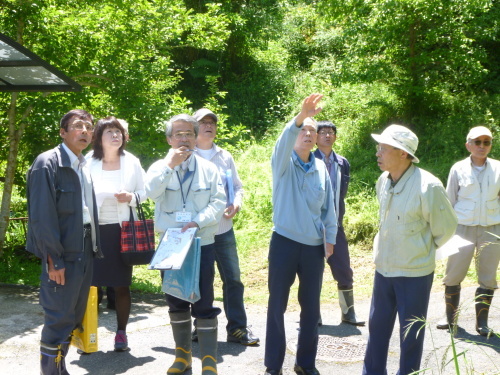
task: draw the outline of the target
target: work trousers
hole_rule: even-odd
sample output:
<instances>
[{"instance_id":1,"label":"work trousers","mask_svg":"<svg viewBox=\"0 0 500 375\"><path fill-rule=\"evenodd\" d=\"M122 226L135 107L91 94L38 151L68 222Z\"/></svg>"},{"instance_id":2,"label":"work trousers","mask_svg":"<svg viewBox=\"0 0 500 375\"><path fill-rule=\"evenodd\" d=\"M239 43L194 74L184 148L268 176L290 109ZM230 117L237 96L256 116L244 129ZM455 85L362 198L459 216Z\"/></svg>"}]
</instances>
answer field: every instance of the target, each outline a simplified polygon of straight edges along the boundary
<instances>
[{"instance_id":1,"label":"work trousers","mask_svg":"<svg viewBox=\"0 0 500 375\"><path fill-rule=\"evenodd\" d=\"M298 300L301 308L300 319L300 328L297 349L296 364L307 369L314 369L318 343L318 322L320 315L320 297L324 267L324 245L312 246L302 244L273 232L270 245L269 256L269 273L268 282L269 294L266 333L265 358L265 366L270 369L277 370L282 369L286 348L286 339L284 321L284 314L286 310L289 297L290 290L297 274L299 279Z\"/></svg>"},{"instance_id":2,"label":"work trousers","mask_svg":"<svg viewBox=\"0 0 500 375\"><path fill-rule=\"evenodd\" d=\"M215 259L223 284L223 303L224 309L228 322L226 328L228 333L240 328L247 328L247 318L244 305L244 287L241 281L241 276L235 236L233 228L228 231L221 234L215 235Z\"/></svg>"},{"instance_id":3,"label":"work trousers","mask_svg":"<svg viewBox=\"0 0 500 375\"><path fill-rule=\"evenodd\" d=\"M369 337L364 360L363 375L387 375L386 365L390 340L393 330L397 313L400 326L400 359L398 375L406 375L419 370L423 351L425 328L418 330L423 327L427 314L430 294L434 274L418 277L386 277L375 271L374 283L369 320ZM410 323L412 326L405 335ZM422 320L412 324L415 319Z\"/></svg>"},{"instance_id":4,"label":"work trousers","mask_svg":"<svg viewBox=\"0 0 500 375\"><path fill-rule=\"evenodd\" d=\"M337 283L339 290L349 290L353 288L353 271L350 265L350 257L348 248L348 244L345 233L344 228L339 225L337 233L335 246L333 255L328 258L327 263L329 264L333 277Z\"/></svg>"},{"instance_id":5,"label":"work trousers","mask_svg":"<svg viewBox=\"0 0 500 375\"><path fill-rule=\"evenodd\" d=\"M92 243L90 231L86 231L87 235L84 240L84 250L76 261L65 261L65 285L60 285L49 279L48 270L46 259L42 260L42 266L40 294L39 298L40 303L44 310L44 324L41 335L41 340L43 343L56 346L67 340L73 330L81 325L87 304L88 296L92 280L93 264L93 258Z\"/></svg>"},{"instance_id":6,"label":"work trousers","mask_svg":"<svg viewBox=\"0 0 500 375\"><path fill-rule=\"evenodd\" d=\"M475 261L479 286L486 289L495 289L498 287L496 277L500 259L500 239L489 233L500 235L500 225L484 226L472 226L458 225L456 232L458 236L473 243L471 245L460 248L458 253L452 255L448 258L445 276L442 283L447 286L457 286L463 281L466 276L473 257L475 256Z\"/></svg>"},{"instance_id":7,"label":"work trousers","mask_svg":"<svg viewBox=\"0 0 500 375\"><path fill-rule=\"evenodd\" d=\"M215 270L214 261L214 244L209 245L201 246L200 275L199 286L201 299L193 304L173 296L166 294L166 300L169 307L169 312L174 313L191 311L191 315L195 318L204 319L212 319L221 313L221 309L213 306L214 298L214 286L213 288Z\"/></svg>"}]
</instances>

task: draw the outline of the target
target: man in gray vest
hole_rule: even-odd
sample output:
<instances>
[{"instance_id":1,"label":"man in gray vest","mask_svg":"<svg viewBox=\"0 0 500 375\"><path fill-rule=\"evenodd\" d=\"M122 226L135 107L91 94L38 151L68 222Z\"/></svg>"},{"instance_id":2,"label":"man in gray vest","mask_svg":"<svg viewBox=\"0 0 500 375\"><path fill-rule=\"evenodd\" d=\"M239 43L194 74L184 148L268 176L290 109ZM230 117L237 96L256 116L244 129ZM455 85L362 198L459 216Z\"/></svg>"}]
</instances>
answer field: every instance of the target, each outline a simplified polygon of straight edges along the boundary
<instances>
[{"instance_id":1,"label":"man in gray vest","mask_svg":"<svg viewBox=\"0 0 500 375\"><path fill-rule=\"evenodd\" d=\"M445 286L446 312L446 319L438 323L437 328L441 329L454 328L457 322L457 314L460 298L460 285L466 275L473 257L475 258L479 286L476 291L476 331L484 337L494 332L488 327L488 317L494 291L498 287L496 278L500 257L500 243L498 237L500 233L500 161L487 157L491 149L493 136L489 129L483 126L478 126L471 129L466 138L465 146L470 153L469 157L454 164L450 171L446 191L458 217L457 235L471 244L461 248L454 254L449 257L443 282Z\"/></svg>"}]
</instances>

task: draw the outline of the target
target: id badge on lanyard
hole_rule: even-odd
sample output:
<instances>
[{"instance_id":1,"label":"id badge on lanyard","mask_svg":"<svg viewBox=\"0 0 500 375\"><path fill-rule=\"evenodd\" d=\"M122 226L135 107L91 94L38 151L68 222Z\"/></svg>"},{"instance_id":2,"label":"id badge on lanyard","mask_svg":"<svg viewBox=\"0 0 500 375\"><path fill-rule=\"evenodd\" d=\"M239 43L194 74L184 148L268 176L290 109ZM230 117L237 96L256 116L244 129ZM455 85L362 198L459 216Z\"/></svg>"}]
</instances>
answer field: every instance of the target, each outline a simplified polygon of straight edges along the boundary
<instances>
[{"instance_id":1,"label":"id badge on lanyard","mask_svg":"<svg viewBox=\"0 0 500 375\"><path fill-rule=\"evenodd\" d=\"M178 222L187 223L192 221L191 216L191 212L181 211L177 211L179 212L175 212L175 218L176 222Z\"/></svg>"},{"instance_id":2,"label":"id badge on lanyard","mask_svg":"<svg viewBox=\"0 0 500 375\"><path fill-rule=\"evenodd\" d=\"M176 222L183 223L187 223L192 221L192 213L188 211L185 211L185 209L187 197L191 188L192 183L194 179L194 174L195 176L197 166L196 162L196 158L195 161L195 165L193 173L192 171L192 176L193 176L187 190L186 195L184 195L183 188L183 184L182 184L188 176L186 175L185 174L184 181L181 181L180 177L178 172L177 171L177 176L179 181L183 205L183 209L184 210L175 212L175 218Z\"/></svg>"}]
</instances>

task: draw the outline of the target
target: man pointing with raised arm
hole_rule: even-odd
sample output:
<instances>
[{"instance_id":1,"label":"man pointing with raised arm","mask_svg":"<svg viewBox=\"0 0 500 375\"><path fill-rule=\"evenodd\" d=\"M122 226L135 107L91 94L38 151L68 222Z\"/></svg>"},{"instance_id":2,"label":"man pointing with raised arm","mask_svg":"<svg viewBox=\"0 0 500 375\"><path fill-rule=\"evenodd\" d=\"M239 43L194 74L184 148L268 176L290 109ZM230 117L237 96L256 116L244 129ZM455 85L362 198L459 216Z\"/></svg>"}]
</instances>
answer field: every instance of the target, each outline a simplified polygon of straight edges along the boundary
<instances>
[{"instance_id":1,"label":"man pointing with raised arm","mask_svg":"<svg viewBox=\"0 0 500 375\"><path fill-rule=\"evenodd\" d=\"M301 112L286 125L275 146L271 160L273 177L273 232L270 244L269 257L269 294L265 356L266 375L281 375L286 347L284 320L290 289L297 274L299 278L298 300L301 307L300 327L294 371L298 374L309 375L320 374L315 367L318 339L318 322L320 315L320 297L325 255L327 259L333 253L337 229L337 221L330 178L323 161L315 158L311 151L315 147L317 135L316 122L311 118L322 110L318 105L323 95L319 94L312 94L303 101Z\"/></svg>"}]
</instances>

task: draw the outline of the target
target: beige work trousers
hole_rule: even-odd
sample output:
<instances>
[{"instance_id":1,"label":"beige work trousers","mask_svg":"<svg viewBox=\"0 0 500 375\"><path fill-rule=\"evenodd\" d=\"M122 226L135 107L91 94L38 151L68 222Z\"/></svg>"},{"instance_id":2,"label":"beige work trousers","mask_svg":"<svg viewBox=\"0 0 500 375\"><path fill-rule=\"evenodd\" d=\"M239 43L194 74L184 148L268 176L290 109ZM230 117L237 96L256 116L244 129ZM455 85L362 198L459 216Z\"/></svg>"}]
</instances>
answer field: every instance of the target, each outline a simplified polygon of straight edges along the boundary
<instances>
[{"instance_id":1,"label":"beige work trousers","mask_svg":"<svg viewBox=\"0 0 500 375\"><path fill-rule=\"evenodd\" d=\"M467 226L458 224L456 234L466 240L472 242L471 245L460 248L458 253L452 255L448 258L445 276L442 283L447 286L455 286L460 284L466 276L473 257L475 258L475 263L479 286L488 289L494 289L498 288L497 281L497 274L500 258L500 239L489 233L493 233L500 236L500 224L489 226Z\"/></svg>"}]
</instances>

